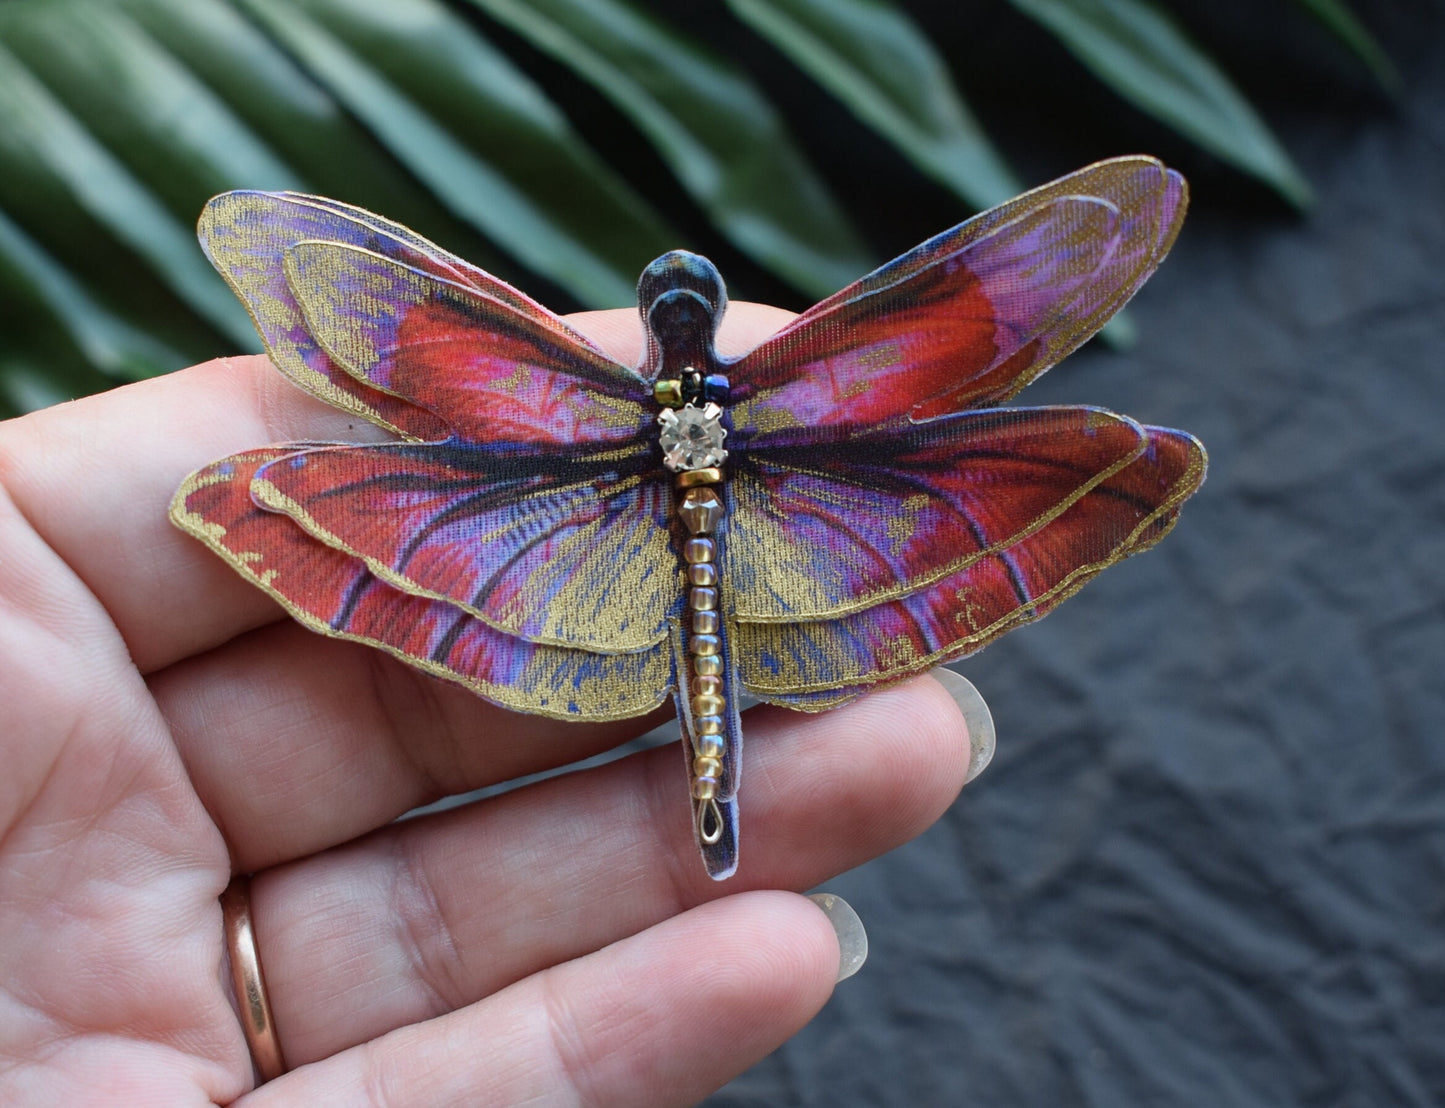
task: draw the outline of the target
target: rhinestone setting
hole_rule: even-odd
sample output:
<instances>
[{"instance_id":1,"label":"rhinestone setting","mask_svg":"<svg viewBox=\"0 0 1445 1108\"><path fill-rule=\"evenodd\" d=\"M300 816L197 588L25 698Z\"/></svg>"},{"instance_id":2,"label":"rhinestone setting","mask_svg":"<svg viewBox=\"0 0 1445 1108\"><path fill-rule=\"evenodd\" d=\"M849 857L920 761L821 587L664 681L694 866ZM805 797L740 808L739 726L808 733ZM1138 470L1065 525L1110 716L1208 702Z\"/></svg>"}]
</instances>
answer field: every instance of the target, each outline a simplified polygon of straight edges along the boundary
<instances>
[{"instance_id":1,"label":"rhinestone setting","mask_svg":"<svg viewBox=\"0 0 1445 1108\"><path fill-rule=\"evenodd\" d=\"M660 442L664 463L673 472L691 471L719 466L729 455L723 444L727 431L720 422L723 411L719 405L710 402L699 408L692 404L679 408L664 408L657 416L661 425Z\"/></svg>"}]
</instances>

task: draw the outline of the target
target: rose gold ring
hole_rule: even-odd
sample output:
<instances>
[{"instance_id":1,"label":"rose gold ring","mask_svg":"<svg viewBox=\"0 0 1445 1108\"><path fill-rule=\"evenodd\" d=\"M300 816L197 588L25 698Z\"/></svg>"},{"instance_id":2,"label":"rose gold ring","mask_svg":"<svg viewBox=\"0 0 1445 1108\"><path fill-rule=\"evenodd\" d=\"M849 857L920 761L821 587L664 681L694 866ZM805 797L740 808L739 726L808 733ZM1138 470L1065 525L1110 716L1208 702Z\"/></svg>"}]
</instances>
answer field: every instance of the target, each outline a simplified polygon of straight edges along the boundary
<instances>
[{"instance_id":1,"label":"rose gold ring","mask_svg":"<svg viewBox=\"0 0 1445 1108\"><path fill-rule=\"evenodd\" d=\"M229 955L232 981L249 1050L257 1072L262 1082L270 1081L284 1073L286 1069L266 991L258 953L250 907L250 877L235 876L220 898L226 947Z\"/></svg>"}]
</instances>

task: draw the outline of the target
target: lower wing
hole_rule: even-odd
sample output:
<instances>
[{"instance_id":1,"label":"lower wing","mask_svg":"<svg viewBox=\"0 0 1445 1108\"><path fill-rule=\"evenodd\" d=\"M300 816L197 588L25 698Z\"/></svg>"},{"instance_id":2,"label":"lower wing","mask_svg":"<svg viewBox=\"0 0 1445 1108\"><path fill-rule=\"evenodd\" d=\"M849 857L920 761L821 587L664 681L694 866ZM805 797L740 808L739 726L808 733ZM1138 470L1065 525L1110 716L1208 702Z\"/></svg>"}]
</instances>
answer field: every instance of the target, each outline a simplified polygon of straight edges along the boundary
<instances>
[{"instance_id":1,"label":"lower wing","mask_svg":"<svg viewBox=\"0 0 1445 1108\"><path fill-rule=\"evenodd\" d=\"M179 527L202 540L248 580L272 596L294 618L315 632L380 648L425 672L460 684L493 703L516 711L572 720L597 721L631 717L649 712L663 701L673 686L672 658L666 643L639 652L606 654L536 643L498 630L450 602L405 592L374 575L362 560L313 539L288 516L261 508L251 499L251 479L265 464L297 452L298 446L280 446L245 452L207 466L189 477L172 500L171 517Z\"/></svg>"},{"instance_id":2,"label":"lower wing","mask_svg":"<svg viewBox=\"0 0 1445 1108\"><path fill-rule=\"evenodd\" d=\"M743 687L765 701L811 712L832 706L882 683L897 681L978 650L1014 628L1042 617L1108 566L1154 545L1174 526L1182 503L1203 483L1207 461L1203 446L1188 433L1146 426L1147 447L1132 463L1095 485L1044 526L906 595L833 619L787 622L734 622L732 633Z\"/></svg>"}]
</instances>

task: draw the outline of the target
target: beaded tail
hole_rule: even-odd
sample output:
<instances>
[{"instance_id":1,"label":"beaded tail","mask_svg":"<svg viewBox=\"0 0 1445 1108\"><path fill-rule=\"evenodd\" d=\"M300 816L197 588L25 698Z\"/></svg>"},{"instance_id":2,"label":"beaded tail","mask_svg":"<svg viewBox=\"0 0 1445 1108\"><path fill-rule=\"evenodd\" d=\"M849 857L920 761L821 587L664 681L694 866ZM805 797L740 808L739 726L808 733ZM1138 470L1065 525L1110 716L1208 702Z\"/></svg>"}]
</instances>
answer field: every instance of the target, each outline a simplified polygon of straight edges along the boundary
<instances>
[{"instance_id":1,"label":"beaded tail","mask_svg":"<svg viewBox=\"0 0 1445 1108\"><path fill-rule=\"evenodd\" d=\"M696 697L691 691L691 675L696 657L689 652L688 640L692 637L681 627L674 627L673 648L677 676L676 699L683 740L683 749L691 784L694 835L709 876L716 880L723 880L733 875L738 863L737 771L741 752L741 731L736 707L731 703L724 705L721 717L723 732L698 734L699 720L709 719L695 714L693 707Z\"/></svg>"},{"instance_id":2,"label":"beaded tail","mask_svg":"<svg viewBox=\"0 0 1445 1108\"><path fill-rule=\"evenodd\" d=\"M733 874L737 864L737 825L736 798L741 739L736 690L736 670L731 661L727 631L720 609L720 567L722 551L724 507L716 469L681 474L677 491L677 513L687 536L682 545L685 603L681 624L674 631L675 686L691 780L694 832L710 876L719 881Z\"/></svg>"}]
</instances>

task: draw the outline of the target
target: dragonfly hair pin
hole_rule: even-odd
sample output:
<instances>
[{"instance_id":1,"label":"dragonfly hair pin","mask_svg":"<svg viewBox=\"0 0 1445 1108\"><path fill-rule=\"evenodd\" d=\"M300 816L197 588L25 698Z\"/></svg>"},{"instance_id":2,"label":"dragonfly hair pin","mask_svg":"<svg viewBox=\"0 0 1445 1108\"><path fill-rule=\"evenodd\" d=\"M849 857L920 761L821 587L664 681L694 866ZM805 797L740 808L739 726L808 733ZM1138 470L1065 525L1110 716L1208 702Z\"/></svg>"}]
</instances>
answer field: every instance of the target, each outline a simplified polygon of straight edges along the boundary
<instances>
[{"instance_id":1,"label":"dragonfly hair pin","mask_svg":"<svg viewBox=\"0 0 1445 1108\"><path fill-rule=\"evenodd\" d=\"M638 285L647 345L639 366L619 365L561 319L509 286L392 222L339 202L291 193L231 192L213 199L199 222L204 249L251 311L275 365L304 390L396 434L384 444L299 443L244 451L195 472L175 495L171 516L314 631L371 645L512 710L591 722L642 715L674 695L682 724L695 832L709 874L721 880L737 868L737 799L742 742L739 696L813 712L975 651L1014 627L1041 617L1104 568L1159 541L1205 476L1205 451L1192 436L1089 406L1002 408L1030 381L1093 335L1152 274L1176 237L1187 199L1184 179L1149 157L1101 161L948 230L813 307L747 354L726 360L713 345L727 303L722 279L707 259L676 250L648 265Z\"/></svg>"}]
</instances>

